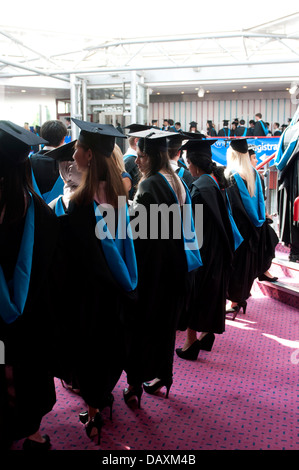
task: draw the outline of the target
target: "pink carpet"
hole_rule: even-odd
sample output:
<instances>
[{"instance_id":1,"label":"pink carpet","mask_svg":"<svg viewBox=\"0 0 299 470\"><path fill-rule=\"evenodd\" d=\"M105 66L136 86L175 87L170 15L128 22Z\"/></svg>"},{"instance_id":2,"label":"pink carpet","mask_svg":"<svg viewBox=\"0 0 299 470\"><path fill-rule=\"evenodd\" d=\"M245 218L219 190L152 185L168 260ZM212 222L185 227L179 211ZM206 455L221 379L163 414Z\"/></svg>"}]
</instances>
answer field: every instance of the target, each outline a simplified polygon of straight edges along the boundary
<instances>
[{"instance_id":1,"label":"pink carpet","mask_svg":"<svg viewBox=\"0 0 299 470\"><path fill-rule=\"evenodd\" d=\"M109 420L109 408L103 410L104 423L100 448L86 436L83 425L79 422L78 415L86 407L80 397L62 388L60 382L56 380L57 402L53 410L43 419L42 430L50 435L53 450L222 450L299 450L298 423L298 411L299 315L298 310L273 299L263 296L255 284L245 314L239 314L235 321L227 321L226 332L216 337L212 352L201 352L197 361L185 361L174 356L174 381L168 399L164 399L164 389L158 396L142 395L141 409L130 410L123 402L122 391L126 383L124 374L114 390L113 421ZM177 347L183 346L184 332L177 332ZM21 449L22 441L14 443L13 449Z\"/></svg>"}]
</instances>

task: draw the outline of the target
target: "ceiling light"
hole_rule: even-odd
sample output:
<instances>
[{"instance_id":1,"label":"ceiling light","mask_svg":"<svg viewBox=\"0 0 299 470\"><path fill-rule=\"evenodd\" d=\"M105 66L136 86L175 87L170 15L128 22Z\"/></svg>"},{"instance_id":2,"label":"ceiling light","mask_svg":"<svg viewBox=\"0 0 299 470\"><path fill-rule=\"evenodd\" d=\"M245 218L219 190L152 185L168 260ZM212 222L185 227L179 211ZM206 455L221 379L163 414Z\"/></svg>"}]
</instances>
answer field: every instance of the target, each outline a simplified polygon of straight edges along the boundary
<instances>
[{"instance_id":1,"label":"ceiling light","mask_svg":"<svg viewBox=\"0 0 299 470\"><path fill-rule=\"evenodd\" d=\"M198 97L203 97L205 93L205 91L203 87L200 87L199 91L198 92Z\"/></svg>"},{"instance_id":2,"label":"ceiling light","mask_svg":"<svg viewBox=\"0 0 299 470\"><path fill-rule=\"evenodd\" d=\"M157 95L160 95L160 92L157 92Z\"/></svg>"},{"instance_id":3,"label":"ceiling light","mask_svg":"<svg viewBox=\"0 0 299 470\"><path fill-rule=\"evenodd\" d=\"M26 90L24 89L21 90L22 93L26 93Z\"/></svg>"},{"instance_id":4,"label":"ceiling light","mask_svg":"<svg viewBox=\"0 0 299 470\"><path fill-rule=\"evenodd\" d=\"M263 90L261 89L257 90L260 92Z\"/></svg>"},{"instance_id":5,"label":"ceiling light","mask_svg":"<svg viewBox=\"0 0 299 470\"><path fill-rule=\"evenodd\" d=\"M244 84L243 89L246 89L248 87L245 85Z\"/></svg>"},{"instance_id":6,"label":"ceiling light","mask_svg":"<svg viewBox=\"0 0 299 470\"><path fill-rule=\"evenodd\" d=\"M209 89L208 91L207 89L206 93L210 93Z\"/></svg>"},{"instance_id":7,"label":"ceiling light","mask_svg":"<svg viewBox=\"0 0 299 470\"><path fill-rule=\"evenodd\" d=\"M181 91L181 94L184 94L184 91Z\"/></svg>"},{"instance_id":8,"label":"ceiling light","mask_svg":"<svg viewBox=\"0 0 299 470\"><path fill-rule=\"evenodd\" d=\"M232 90L233 94L236 90L234 89Z\"/></svg>"},{"instance_id":9,"label":"ceiling light","mask_svg":"<svg viewBox=\"0 0 299 470\"><path fill-rule=\"evenodd\" d=\"M197 91L200 89L198 87L194 89Z\"/></svg>"},{"instance_id":10,"label":"ceiling light","mask_svg":"<svg viewBox=\"0 0 299 470\"><path fill-rule=\"evenodd\" d=\"M289 91L290 89L291 88L286 88L286 91Z\"/></svg>"}]
</instances>

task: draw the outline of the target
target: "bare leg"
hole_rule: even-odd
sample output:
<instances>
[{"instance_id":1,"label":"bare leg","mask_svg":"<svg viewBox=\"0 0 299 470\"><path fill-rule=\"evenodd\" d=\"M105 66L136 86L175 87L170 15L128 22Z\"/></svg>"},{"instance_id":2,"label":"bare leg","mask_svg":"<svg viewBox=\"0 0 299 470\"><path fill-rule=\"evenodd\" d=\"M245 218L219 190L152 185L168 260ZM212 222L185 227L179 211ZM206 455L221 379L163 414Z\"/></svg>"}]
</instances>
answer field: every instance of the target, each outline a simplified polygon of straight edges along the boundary
<instances>
[{"instance_id":1,"label":"bare leg","mask_svg":"<svg viewBox=\"0 0 299 470\"><path fill-rule=\"evenodd\" d=\"M197 333L196 331L189 328L187 328L187 334L186 339L184 345L182 349L184 351L190 347L197 339Z\"/></svg>"}]
</instances>

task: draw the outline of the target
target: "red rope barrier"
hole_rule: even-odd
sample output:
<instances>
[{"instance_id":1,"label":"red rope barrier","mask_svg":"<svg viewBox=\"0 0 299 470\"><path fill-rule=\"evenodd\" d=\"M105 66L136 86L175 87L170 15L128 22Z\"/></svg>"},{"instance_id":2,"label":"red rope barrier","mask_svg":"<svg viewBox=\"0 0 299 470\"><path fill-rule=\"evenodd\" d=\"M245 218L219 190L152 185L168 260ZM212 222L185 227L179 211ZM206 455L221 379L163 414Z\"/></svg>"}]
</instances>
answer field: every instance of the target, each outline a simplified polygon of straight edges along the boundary
<instances>
[{"instance_id":1,"label":"red rope barrier","mask_svg":"<svg viewBox=\"0 0 299 470\"><path fill-rule=\"evenodd\" d=\"M260 163L256 166L256 170L258 170L268 163L276 156L276 152L274 152L271 156L267 157L264 161Z\"/></svg>"}]
</instances>

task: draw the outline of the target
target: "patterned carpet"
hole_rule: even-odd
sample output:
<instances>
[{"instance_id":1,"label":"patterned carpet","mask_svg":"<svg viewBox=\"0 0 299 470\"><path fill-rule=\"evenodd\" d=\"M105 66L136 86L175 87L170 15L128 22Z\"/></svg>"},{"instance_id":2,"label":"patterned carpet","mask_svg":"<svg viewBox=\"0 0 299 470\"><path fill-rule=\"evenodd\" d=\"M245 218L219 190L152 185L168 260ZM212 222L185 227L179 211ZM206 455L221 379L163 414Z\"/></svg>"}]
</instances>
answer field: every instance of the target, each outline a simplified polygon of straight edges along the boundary
<instances>
[{"instance_id":1,"label":"patterned carpet","mask_svg":"<svg viewBox=\"0 0 299 470\"><path fill-rule=\"evenodd\" d=\"M63 388L60 381L56 380L57 402L53 410L43 419L42 430L50 435L53 450L100 450L104 451L125 450L299 450L298 378L299 350L299 314L297 309L262 295L258 287L254 285L245 316L239 313L235 321L227 320L226 333L217 336L212 352L201 351L197 361L186 361L174 356L174 381L168 400L164 398L165 388L156 396L142 394L141 409L130 409L123 402L122 391L126 384L124 373L114 391L113 421L109 421L109 408L103 411L104 424L100 447L87 437L83 425L79 422L78 415L85 407L81 397ZM177 347L182 347L184 340L184 332L177 332ZM21 449L23 440L14 444L13 449Z\"/></svg>"}]
</instances>

